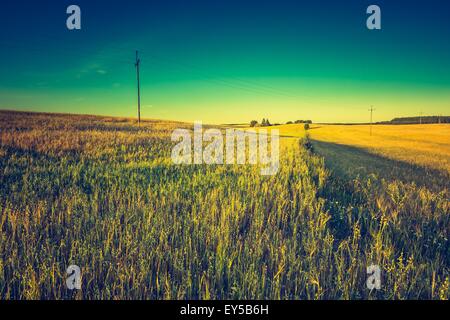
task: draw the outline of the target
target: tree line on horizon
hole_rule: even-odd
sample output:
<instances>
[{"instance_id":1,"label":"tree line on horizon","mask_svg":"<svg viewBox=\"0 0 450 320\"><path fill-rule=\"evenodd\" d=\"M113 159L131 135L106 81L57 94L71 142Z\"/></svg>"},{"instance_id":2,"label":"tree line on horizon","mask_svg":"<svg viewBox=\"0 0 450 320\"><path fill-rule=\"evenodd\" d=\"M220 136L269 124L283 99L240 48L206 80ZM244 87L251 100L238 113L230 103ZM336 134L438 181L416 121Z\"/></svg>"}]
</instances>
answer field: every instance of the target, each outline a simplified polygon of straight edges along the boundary
<instances>
[{"instance_id":1,"label":"tree line on horizon","mask_svg":"<svg viewBox=\"0 0 450 320\"><path fill-rule=\"evenodd\" d=\"M380 123L401 124L429 124L450 123L450 116L417 116L413 117L400 117L392 119L391 121L381 122Z\"/></svg>"},{"instance_id":2,"label":"tree line on horizon","mask_svg":"<svg viewBox=\"0 0 450 320\"><path fill-rule=\"evenodd\" d=\"M389 121L383 121L377 122L374 124L445 124L450 123L450 116L416 116L412 117L401 117L395 118ZM271 124L270 119L263 118L260 124L257 120L252 120L250 123L250 127L263 127L276 126L280 125L279 123ZM294 121L290 121L286 122L287 125L294 124L304 124L309 126L313 122L310 120L296 120Z\"/></svg>"},{"instance_id":3,"label":"tree line on horizon","mask_svg":"<svg viewBox=\"0 0 450 320\"><path fill-rule=\"evenodd\" d=\"M269 120L270 119L266 119L264 117L260 124L258 121L254 120L253 119L250 123L250 127L266 127L276 125L274 126L280 125L279 123L271 124ZM296 120L294 121L289 121L285 123L287 124L312 124L312 121L310 120Z\"/></svg>"}]
</instances>

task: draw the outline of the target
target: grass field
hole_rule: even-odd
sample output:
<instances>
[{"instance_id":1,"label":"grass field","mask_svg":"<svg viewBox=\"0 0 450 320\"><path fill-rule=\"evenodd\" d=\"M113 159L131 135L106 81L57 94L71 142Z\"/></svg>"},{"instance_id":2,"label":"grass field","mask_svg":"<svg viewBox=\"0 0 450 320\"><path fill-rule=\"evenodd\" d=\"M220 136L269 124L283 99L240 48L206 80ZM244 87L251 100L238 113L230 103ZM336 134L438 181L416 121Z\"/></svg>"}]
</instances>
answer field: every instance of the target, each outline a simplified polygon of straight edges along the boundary
<instances>
[{"instance_id":1,"label":"grass field","mask_svg":"<svg viewBox=\"0 0 450 320\"><path fill-rule=\"evenodd\" d=\"M372 125L372 135L370 135L370 125L312 125L308 133L316 152L324 157L328 168L332 169L339 175L348 178L362 178L372 175L390 181L398 180L422 186L438 191L448 189L450 176L450 126L446 124L429 124L425 125ZM280 129L280 134L286 137L297 138L302 138L305 134L303 123L273 127Z\"/></svg>"},{"instance_id":2,"label":"grass field","mask_svg":"<svg viewBox=\"0 0 450 320\"><path fill-rule=\"evenodd\" d=\"M140 128L130 119L0 112L0 299L331 299L448 299L450 258L448 237L450 221L448 180L449 126L374 127L374 134L370 139L365 126L314 126L307 134L297 125L279 127L285 140L278 175L262 176L256 166L218 165L173 165L170 156L173 143L170 138L174 128L193 128L190 124L162 121L145 121ZM80 266L82 271L82 291L72 292L65 287L66 269L71 263ZM382 290L368 290L366 268L373 263L382 268Z\"/></svg>"},{"instance_id":3,"label":"grass field","mask_svg":"<svg viewBox=\"0 0 450 320\"><path fill-rule=\"evenodd\" d=\"M428 124L426 125L376 125L372 126L372 137L370 134L370 126L366 125L314 125L310 132L312 139L319 141L337 144L353 146L364 149L388 159L397 160L426 167L444 171L450 173L450 126L447 124Z\"/></svg>"}]
</instances>

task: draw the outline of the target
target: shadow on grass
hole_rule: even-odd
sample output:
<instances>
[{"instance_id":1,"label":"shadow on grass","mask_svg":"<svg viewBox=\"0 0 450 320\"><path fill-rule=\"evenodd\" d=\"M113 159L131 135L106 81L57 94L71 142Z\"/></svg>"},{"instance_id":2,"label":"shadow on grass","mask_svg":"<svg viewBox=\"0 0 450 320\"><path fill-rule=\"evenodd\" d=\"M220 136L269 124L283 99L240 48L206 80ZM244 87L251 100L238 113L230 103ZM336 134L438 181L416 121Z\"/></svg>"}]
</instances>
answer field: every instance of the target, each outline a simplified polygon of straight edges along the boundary
<instances>
[{"instance_id":1,"label":"shadow on grass","mask_svg":"<svg viewBox=\"0 0 450 320\"><path fill-rule=\"evenodd\" d=\"M448 188L449 175L445 172L401 161L390 159L367 151L363 149L351 146L320 141L312 140L313 147L317 153L324 157L326 166L341 177L353 179L357 177L363 178L371 174L375 174L379 178L381 178L387 181L399 180L405 183L414 183L420 187L425 187L432 191L439 192Z\"/></svg>"}]
</instances>

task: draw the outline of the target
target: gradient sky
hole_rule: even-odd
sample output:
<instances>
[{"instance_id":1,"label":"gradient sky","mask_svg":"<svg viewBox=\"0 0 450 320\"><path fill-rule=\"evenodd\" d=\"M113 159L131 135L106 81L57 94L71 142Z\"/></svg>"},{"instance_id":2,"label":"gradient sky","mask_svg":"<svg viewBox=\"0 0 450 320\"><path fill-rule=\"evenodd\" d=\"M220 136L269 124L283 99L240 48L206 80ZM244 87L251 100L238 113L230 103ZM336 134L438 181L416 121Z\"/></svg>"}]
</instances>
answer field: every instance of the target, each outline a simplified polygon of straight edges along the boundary
<instances>
[{"instance_id":1,"label":"gradient sky","mask_svg":"<svg viewBox=\"0 0 450 320\"><path fill-rule=\"evenodd\" d=\"M399 116L450 114L450 2L434 0L357 1L215 0L202 1L146 0L111 1L101 0L32 0L5 0L0 5L0 109L7 109L126 116L136 116L136 76L133 61L136 48L141 51L142 117L191 121L198 120L209 123L240 123L267 117L274 123L298 119L311 119L316 122L368 122L370 105L376 106L375 121L386 120ZM82 31L69 31L66 27L66 7L71 4L80 5L82 12ZM371 4L380 5L382 12L382 31L371 31L366 28L366 7Z\"/></svg>"}]
</instances>

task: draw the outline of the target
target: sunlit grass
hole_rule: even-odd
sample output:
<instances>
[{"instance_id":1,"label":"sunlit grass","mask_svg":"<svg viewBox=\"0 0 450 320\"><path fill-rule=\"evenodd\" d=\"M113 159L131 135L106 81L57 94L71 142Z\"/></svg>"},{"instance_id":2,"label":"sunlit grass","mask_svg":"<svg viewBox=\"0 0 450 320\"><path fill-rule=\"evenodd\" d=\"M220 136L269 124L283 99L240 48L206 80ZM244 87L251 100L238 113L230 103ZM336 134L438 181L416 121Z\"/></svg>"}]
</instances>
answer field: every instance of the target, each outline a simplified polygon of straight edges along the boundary
<instances>
[{"instance_id":1,"label":"sunlit grass","mask_svg":"<svg viewBox=\"0 0 450 320\"><path fill-rule=\"evenodd\" d=\"M426 125L376 125L372 126L372 137L370 134L370 126L366 125L313 125L310 131L311 138L315 140L359 147L388 158L399 160L450 172L450 125L446 124L428 124Z\"/></svg>"},{"instance_id":2,"label":"sunlit grass","mask_svg":"<svg viewBox=\"0 0 450 320\"><path fill-rule=\"evenodd\" d=\"M175 166L170 159L172 130L180 127L193 128L190 124L155 121L144 122L139 129L133 120L90 117L0 113L0 298L11 299L259 299L449 299L449 253L448 249L449 213L448 191L436 192L400 181L382 181L373 176L352 180L333 175L322 157L314 153L304 132L294 125L281 127L281 133L289 143L283 147L279 173L274 176L262 176L256 166L216 165ZM80 266L82 271L82 290L74 294L65 287L66 269L71 263ZM371 291L366 288L366 266L378 263L382 269L382 291Z\"/></svg>"}]
</instances>

